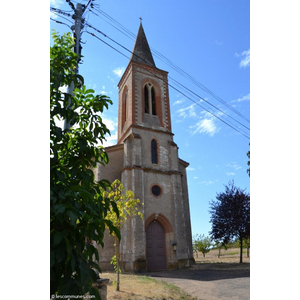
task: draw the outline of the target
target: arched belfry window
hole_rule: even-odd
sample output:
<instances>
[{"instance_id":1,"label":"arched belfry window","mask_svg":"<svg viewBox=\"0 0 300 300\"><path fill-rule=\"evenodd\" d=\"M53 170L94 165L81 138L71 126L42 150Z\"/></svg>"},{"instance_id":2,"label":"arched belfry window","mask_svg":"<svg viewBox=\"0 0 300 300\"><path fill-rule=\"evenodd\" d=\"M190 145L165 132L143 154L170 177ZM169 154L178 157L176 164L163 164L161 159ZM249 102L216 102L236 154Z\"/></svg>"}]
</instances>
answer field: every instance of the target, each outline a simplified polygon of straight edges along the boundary
<instances>
[{"instance_id":1,"label":"arched belfry window","mask_svg":"<svg viewBox=\"0 0 300 300\"><path fill-rule=\"evenodd\" d=\"M149 114L156 115L156 111L155 94L155 90L152 84L151 83L147 83L144 87L144 95L145 109L145 113Z\"/></svg>"},{"instance_id":2,"label":"arched belfry window","mask_svg":"<svg viewBox=\"0 0 300 300\"><path fill-rule=\"evenodd\" d=\"M151 142L151 159L152 163L157 164L158 162L157 144L157 143L155 139L154 138Z\"/></svg>"}]
</instances>

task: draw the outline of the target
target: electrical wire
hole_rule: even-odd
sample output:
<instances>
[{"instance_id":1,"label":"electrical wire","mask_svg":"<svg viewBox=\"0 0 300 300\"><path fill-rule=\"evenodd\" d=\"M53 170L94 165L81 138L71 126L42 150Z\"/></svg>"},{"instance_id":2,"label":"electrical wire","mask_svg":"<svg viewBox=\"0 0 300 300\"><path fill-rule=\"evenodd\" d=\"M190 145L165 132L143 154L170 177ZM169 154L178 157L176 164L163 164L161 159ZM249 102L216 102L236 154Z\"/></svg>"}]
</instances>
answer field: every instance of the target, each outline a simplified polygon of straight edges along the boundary
<instances>
[{"instance_id":1,"label":"electrical wire","mask_svg":"<svg viewBox=\"0 0 300 300\"><path fill-rule=\"evenodd\" d=\"M216 118L239 133L246 137L246 138L250 139L244 132L236 128L227 122L222 119L206 108L198 102L191 98L181 91L169 83L165 80L159 77L154 73L149 70L147 71L157 78L161 80L176 91L181 94L185 97L192 101L194 103L202 108ZM114 50L128 59L130 59L131 58L120 51L103 40L93 33L87 31L87 33L91 35L99 40ZM118 45L127 50L129 50L128 49L117 42L116 42ZM100 33L105 35L105 37L106 37L113 41L113 40L103 33L102 32ZM139 57L140 59L144 59L138 56L136 57ZM88 23L87 25L90 27ZM101 32L98 30L97 30L97 31Z\"/></svg>"},{"instance_id":2,"label":"electrical wire","mask_svg":"<svg viewBox=\"0 0 300 300\"><path fill-rule=\"evenodd\" d=\"M71 27L65 23L58 20L56 20L50 17L50 21L51 20L59 24L65 25L66 26L71 29Z\"/></svg>"},{"instance_id":3,"label":"electrical wire","mask_svg":"<svg viewBox=\"0 0 300 300\"><path fill-rule=\"evenodd\" d=\"M200 88L211 95L213 97L235 113L236 114L245 120L250 124L250 120L233 107L217 95L204 85L202 84L186 72L181 68L179 67L166 57L160 53L152 47L150 47L151 51L152 51L153 55L164 62L180 74L192 82ZM96 11L114 23L122 29L121 31L109 22L108 23L116 29L131 39L134 38L134 40L137 36L127 29L121 24L106 13L103 10L99 9L95 9ZM91 10L94 14L100 17L100 16L95 13Z\"/></svg>"},{"instance_id":4,"label":"electrical wire","mask_svg":"<svg viewBox=\"0 0 300 300\"><path fill-rule=\"evenodd\" d=\"M247 127L246 126L235 119L233 118L225 112L220 109L202 97L192 91L185 86L169 76L169 78L175 82L175 83L183 88L198 98L205 102L209 105L213 107L219 111L223 114L230 118L242 126L249 130L251 129ZM86 25L99 33L127 51L130 53L132 53L129 49L117 42L113 39L108 36L104 33L88 23L86 23ZM135 54L133 55L135 55L146 62L144 59Z\"/></svg>"},{"instance_id":5,"label":"electrical wire","mask_svg":"<svg viewBox=\"0 0 300 300\"><path fill-rule=\"evenodd\" d=\"M155 74L151 72L150 73L154 76L161 80L162 80L172 88L199 106L219 120L227 125L247 138L250 139L240 128L238 129L233 126L229 121L225 121L216 115L211 111L202 105L197 101L194 100L178 89L166 81L162 79ZM212 104L202 97L198 95L174 79L169 76L170 79L175 82L176 85L181 87L185 89L190 95L192 94L201 100L212 106L219 111L224 115L225 115L241 125L247 129L251 130L250 129L224 112L214 105ZM85 22L85 25L91 28L119 46L130 53L132 53L130 50L113 39L109 37L104 33L93 26L87 22ZM102 42L120 54L128 59L131 59L129 57L93 33L86 31L86 32ZM72 16L58 9L52 8L55 12L64 14L65 15ZM51 20L61 24L68 26L70 28L67 24L53 19ZM140 59L144 60L144 59L138 56Z\"/></svg>"}]
</instances>

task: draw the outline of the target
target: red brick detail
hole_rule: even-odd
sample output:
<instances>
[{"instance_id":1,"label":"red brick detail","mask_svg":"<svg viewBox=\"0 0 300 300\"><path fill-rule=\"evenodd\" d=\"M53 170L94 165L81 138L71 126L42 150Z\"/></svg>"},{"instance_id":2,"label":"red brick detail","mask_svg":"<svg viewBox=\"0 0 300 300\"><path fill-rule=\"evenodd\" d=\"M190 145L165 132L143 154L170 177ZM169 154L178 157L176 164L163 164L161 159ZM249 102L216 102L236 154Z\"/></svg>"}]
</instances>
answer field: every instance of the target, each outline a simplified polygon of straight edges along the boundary
<instances>
[{"instance_id":1,"label":"red brick detail","mask_svg":"<svg viewBox=\"0 0 300 300\"><path fill-rule=\"evenodd\" d=\"M126 120L126 109L128 109L129 102L128 93L128 89L126 85L123 90L121 101L122 101L121 108L121 131L123 131L124 124ZM125 97L127 91L127 99ZM126 102L127 101L127 104Z\"/></svg>"},{"instance_id":2,"label":"red brick detail","mask_svg":"<svg viewBox=\"0 0 300 300\"><path fill-rule=\"evenodd\" d=\"M161 224L164 229L165 233L173 232L174 231L172 226L170 222L164 215L160 213L157 215L154 213L150 215L145 222L145 232L152 221L156 220Z\"/></svg>"},{"instance_id":3,"label":"red brick detail","mask_svg":"<svg viewBox=\"0 0 300 300\"><path fill-rule=\"evenodd\" d=\"M167 127L169 131L173 131L171 129L171 115L170 110L169 95L168 82L166 78L165 83L166 96L165 94L166 100L165 105L166 117L166 121L168 125Z\"/></svg>"}]
</instances>

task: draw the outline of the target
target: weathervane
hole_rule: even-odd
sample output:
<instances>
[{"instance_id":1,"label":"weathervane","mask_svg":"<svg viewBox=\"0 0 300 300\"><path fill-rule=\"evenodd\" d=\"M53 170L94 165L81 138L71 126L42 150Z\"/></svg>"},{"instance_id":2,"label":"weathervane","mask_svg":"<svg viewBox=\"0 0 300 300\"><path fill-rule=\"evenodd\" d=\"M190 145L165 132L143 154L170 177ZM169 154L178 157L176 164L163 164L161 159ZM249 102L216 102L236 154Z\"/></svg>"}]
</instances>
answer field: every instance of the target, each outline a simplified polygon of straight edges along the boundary
<instances>
[{"instance_id":1,"label":"weathervane","mask_svg":"<svg viewBox=\"0 0 300 300\"><path fill-rule=\"evenodd\" d=\"M140 19L140 24L142 24L142 19L143 21L142 17L138 18Z\"/></svg>"}]
</instances>

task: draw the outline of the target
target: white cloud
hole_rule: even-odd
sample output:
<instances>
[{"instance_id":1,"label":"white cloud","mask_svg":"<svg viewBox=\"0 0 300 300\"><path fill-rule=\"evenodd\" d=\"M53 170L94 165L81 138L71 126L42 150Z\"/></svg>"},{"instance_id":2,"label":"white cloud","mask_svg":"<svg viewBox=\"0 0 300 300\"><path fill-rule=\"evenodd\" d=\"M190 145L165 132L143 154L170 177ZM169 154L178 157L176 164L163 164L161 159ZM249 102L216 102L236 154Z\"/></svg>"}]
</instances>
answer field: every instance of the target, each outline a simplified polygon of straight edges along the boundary
<instances>
[{"instance_id":1,"label":"white cloud","mask_svg":"<svg viewBox=\"0 0 300 300\"><path fill-rule=\"evenodd\" d=\"M117 74L117 77L121 78L125 70L125 67L119 67L115 69L114 68L113 72L116 76Z\"/></svg>"},{"instance_id":2,"label":"white cloud","mask_svg":"<svg viewBox=\"0 0 300 300\"><path fill-rule=\"evenodd\" d=\"M234 176L236 174L232 172L227 172L226 175L229 176Z\"/></svg>"},{"instance_id":3,"label":"white cloud","mask_svg":"<svg viewBox=\"0 0 300 300\"><path fill-rule=\"evenodd\" d=\"M106 118L102 118L103 123L105 124L110 131L110 134L112 135L108 135L104 138L107 140L103 142L103 146L106 147L114 145L117 143L117 130L118 122L111 119Z\"/></svg>"},{"instance_id":4,"label":"white cloud","mask_svg":"<svg viewBox=\"0 0 300 300\"><path fill-rule=\"evenodd\" d=\"M238 57L243 57L243 58L240 62L239 66L241 67L239 68L245 68L249 66L250 66L250 49L246 51L244 51L240 54L234 54Z\"/></svg>"},{"instance_id":5,"label":"white cloud","mask_svg":"<svg viewBox=\"0 0 300 300\"><path fill-rule=\"evenodd\" d=\"M186 170L189 171L195 171L195 168L189 167L188 166Z\"/></svg>"},{"instance_id":6,"label":"white cloud","mask_svg":"<svg viewBox=\"0 0 300 300\"><path fill-rule=\"evenodd\" d=\"M111 119L105 118L102 117L102 120L103 122L107 127L110 131L114 131L117 130L118 122Z\"/></svg>"},{"instance_id":7,"label":"white cloud","mask_svg":"<svg viewBox=\"0 0 300 300\"><path fill-rule=\"evenodd\" d=\"M65 2L62 0L50 0L50 3L51 7L58 8ZM54 19L57 19L58 17L58 15L53 12L50 12L50 17Z\"/></svg>"},{"instance_id":8,"label":"white cloud","mask_svg":"<svg viewBox=\"0 0 300 300\"><path fill-rule=\"evenodd\" d=\"M50 0L50 3L51 5L56 7L63 4L64 3L63 0Z\"/></svg>"},{"instance_id":9,"label":"white cloud","mask_svg":"<svg viewBox=\"0 0 300 300\"><path fill-rule=\"evenodd\" d=\"M212 119L208 119L204 118L206 119L202 119L193 126L190 126L191 129L195 128L193 132L192 131L193 136L195 133L203 133L208 134L211 136L212 136L219 131L219 129L214 122L214 120Z\"/></svg>"},{"instance_id":10,"label":"white cloud","mask_svg":"<svg viewBox=\"0 0 300 300\"><path fill-rule=\"evenodd\" d=\"M110 135L109 137L109 134L106 138L106 141L103 142L103 146L106 147L114 145L118 144L117 143L117 132L114 132L116 133Z\"/></svg>"},{"instance_id":11,"label":"white cloud","mask_svg":"<svg viewBox=\"0 0 300 300\"><path fill-rule=\"evenodd\" d=\"M250 100L250 93L242 97L235 100L231 101L232 103L237 102L241 102Z\"/></svg>"},{"instance_id":12,"label":"white cloud","mask_svg":"<svg viewBox=\"0 0 300 300\"><path fill-rule=\"evenodd\" d=\"M196 117L195 108L194 108L196 104L193 104L187 107L183 108L177 110L176 113L180 115L178 116L184 118L189 117Z\"/></svg>"},{"instance_id":13,"label":"white cloud","mask_svg":"<svg viewBox=\"0 0 300 300\"><path fill-rule=\"evenodd\" d=\"M200 181L199 184L208 185L210 185L214 183L213 181Z\"/></svg>"},{"instance_id":14,"label":"white cloud","mask_svg":"<svg viewBox=\"0 0 300 300\"><path fill-rule=\"evenodd\" d=\"M176 101L172 104L175 105L181 104L186 100L182 98L182 99Z\"/></svg>"},{"instance_id":15,"label":"white cloud","mask_svg":"<svg viewBox=\"0 0 300 300\"><path fill-rule=\"evenodd\" d=\"M242 167L235 162L231 162L225 166L235 169L233 170L238 170L242 168Z\"/></svg>"}]
</instances>

